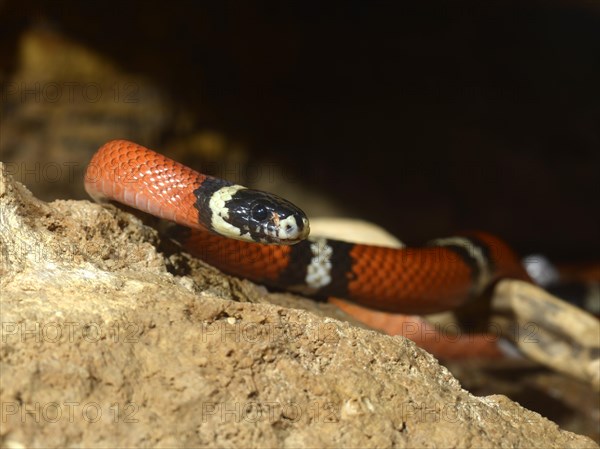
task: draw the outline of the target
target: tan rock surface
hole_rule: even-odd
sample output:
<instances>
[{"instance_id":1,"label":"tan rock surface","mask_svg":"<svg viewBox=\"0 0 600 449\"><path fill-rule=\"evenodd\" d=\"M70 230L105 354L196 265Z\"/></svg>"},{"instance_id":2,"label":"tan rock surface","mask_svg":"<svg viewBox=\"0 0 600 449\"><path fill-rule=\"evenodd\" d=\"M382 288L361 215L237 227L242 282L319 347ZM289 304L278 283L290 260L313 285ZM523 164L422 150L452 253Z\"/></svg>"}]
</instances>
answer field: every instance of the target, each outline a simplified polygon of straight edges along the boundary
<instances>
[{"instance_id":1,"label":"tan rock surface","mask_svg":"<svg viewBox=\"0 0 600 449\"><path fill-rule=\"evenodd\" d=\"M598 447L590 439L560 430L554 423L502 396L472 397L434 358L404 338L389 337L320 315L322 306L312 305L315 313L274 305L269 302L293 303L290 295L268 295L265 289L226 276L187 255L129 214L83 201L39 202L22 186L3 175L0 190L2 321L1 363L2 447L48 447L71 446L100 447L174 446L223 447Z\"/></svg>"}]
</instances>

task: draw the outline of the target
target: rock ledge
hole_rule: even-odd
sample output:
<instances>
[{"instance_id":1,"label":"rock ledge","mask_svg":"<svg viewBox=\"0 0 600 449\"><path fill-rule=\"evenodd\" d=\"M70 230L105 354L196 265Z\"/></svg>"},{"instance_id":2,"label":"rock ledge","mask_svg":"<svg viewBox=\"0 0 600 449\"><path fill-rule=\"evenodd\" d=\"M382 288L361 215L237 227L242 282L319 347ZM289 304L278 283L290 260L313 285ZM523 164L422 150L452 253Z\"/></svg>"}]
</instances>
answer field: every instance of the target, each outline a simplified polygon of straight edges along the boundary
<instances>
[{"instance_id":1,"label":"rock ledge","mask_svg":"<svg viewBox=\"0 0 600 449\"><path fill-rule=\"evenodd\" d=\"M0 219L2 338L0 352L2 360L2 447L134 447L138 446L279 447L500 447L598 448L591 439L558 429L554 423L501 396L475 397L468 393L434 358L405 338L386 336L320 315L317 305L314 313L273 304L288 301L248 282L233 279L192 258L136 218L113 207L103 207L84 201L41 202L4 173L0 164Z\"/></svg>"}]
</instances>

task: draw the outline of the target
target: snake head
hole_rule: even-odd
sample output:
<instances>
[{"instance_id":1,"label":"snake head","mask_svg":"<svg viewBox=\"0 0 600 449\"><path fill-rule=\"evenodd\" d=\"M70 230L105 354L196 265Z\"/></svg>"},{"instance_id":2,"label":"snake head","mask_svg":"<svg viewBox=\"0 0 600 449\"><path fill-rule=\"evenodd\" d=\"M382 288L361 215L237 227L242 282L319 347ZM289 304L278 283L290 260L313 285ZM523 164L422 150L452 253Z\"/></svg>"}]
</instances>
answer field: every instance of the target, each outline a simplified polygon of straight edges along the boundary
<instances>
[{"instance_id":1,"label":"snake head","mask_svg":"<svg viewBox=\"0 0 600 449\"><path fill-rule=\"evenodd\" d=\"M240 189L233 195L231 200L227 202L228 216L226 220L233 226L240 229L240 235L245 240L264 243L277 244L294 244L306 238L309 233L309 223L303 211L288 201L269 193L250 189Z\"/></svg>"},{"instance_id":2,"label":"snake head","mask_svg":"<svg viewBox=\"0 0 600 449\"><path fill-rule=\"evenodd\" d=\"M246 188L239 185L234 184L222 186L214 191L209 195L203 197L208 199L197 209L208 212L204 220L212 231L227 237L245 241L284 245L289 245L297 243L307 237L310 229L308 220L304 212L289 201L270 193Z\"/></svg>"}]
</instances>

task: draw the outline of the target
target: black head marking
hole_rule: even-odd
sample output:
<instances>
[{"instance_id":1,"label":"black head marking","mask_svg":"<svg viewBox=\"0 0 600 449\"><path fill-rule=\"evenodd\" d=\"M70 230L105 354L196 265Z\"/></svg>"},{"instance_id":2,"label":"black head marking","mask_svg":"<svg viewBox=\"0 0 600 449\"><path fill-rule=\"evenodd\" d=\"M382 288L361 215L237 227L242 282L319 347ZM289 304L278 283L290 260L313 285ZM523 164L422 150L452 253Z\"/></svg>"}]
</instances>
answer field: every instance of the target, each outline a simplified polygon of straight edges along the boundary
<instances>
[{"instance_id":1,"label":"black head marking","mask_svg":"<svg viewBox=\"0 0 600 449\"><path fill-rule=\"evenodd\" d=\"M228 210L227 222L240 230L241 234L248 234L253 241L268 243L278 243L282 242L293 243L306 237L308 233L307 219L303 211L288 201L269 193L250 189L243 189L237 191L225 205Z\"/></svg>"}]
</instances>

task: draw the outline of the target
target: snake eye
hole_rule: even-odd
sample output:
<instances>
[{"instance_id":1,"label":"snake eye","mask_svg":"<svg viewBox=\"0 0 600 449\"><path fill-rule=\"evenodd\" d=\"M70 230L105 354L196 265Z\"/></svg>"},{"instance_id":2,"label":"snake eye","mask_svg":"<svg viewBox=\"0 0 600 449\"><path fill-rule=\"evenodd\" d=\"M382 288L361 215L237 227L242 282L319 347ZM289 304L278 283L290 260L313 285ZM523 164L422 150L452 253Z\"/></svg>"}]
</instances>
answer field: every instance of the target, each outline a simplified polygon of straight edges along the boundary
<instances>
[{"instance_id":1,"label":"snake eye","mask_svg":"<svg viewBox=\"0 0 600 449\"><path fill-rule=\"evenodd\" d=\"M252 218L257 221L262 221L266 219L268 215L268 211L266 207L261 204L257 204L252 207L251 214Z\"/></svg>"}]
</instances>

